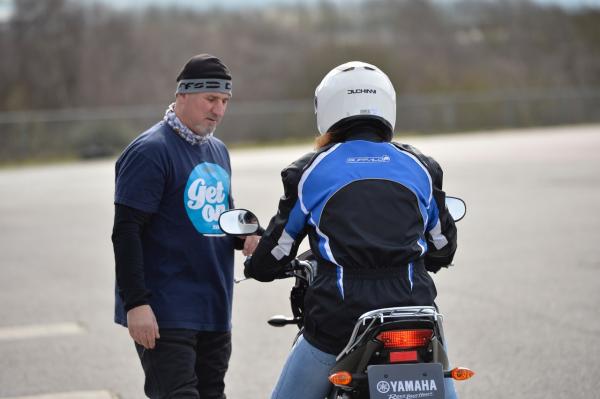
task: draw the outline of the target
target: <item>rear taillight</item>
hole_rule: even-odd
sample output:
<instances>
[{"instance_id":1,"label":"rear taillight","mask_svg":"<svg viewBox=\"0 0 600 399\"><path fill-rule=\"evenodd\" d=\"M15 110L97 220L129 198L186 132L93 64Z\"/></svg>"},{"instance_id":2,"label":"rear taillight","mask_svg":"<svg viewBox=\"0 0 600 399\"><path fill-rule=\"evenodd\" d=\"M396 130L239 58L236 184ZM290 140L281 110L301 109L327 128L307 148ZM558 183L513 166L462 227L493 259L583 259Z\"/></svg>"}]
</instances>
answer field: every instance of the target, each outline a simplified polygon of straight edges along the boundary
<instances>
[{"instance_id":1,"label":"rear taillight","mask_svg":"<svg viewBox=\"0 0 600 399\"><path fill-rule=\"evenodd\" d=\"M377 337L377 339L383 342L385 348L405 349L422 347L427 345L433 336L433 330L427 329L417 329L415 330L393 330L381 332Z\"/></svg>"},{"instance_id":2,"label":"rear taillight","mask_svg":"<svg viewBox=\"0 0 600 399\"><path fill-rule=\"evenodd\" d=\"M390 363L414 362L418 361L418 354L416 350L411 350L413 351L391 351L389 354L389 359Z\"/></svg>"}]
</instances>

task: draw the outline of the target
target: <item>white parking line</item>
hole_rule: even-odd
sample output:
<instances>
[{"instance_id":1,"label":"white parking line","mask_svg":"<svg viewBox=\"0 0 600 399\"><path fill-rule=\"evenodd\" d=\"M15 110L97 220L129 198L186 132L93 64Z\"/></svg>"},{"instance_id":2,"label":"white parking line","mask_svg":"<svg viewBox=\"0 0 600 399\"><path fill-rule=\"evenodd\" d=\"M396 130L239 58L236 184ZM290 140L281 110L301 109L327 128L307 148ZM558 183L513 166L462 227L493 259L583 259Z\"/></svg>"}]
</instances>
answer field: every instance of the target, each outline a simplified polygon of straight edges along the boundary
<instances>
[{"instance_id":1,"label":"white parking line","mask_svg":"<svg viewBox=\"0 0 600 399\"><path fill-rule=\"evenodd\" d=\"M70 392L38 395L28 396L10 397L0 398L1 399L115 399L118 397L107 391L84 391Z\"/></svg>"},{"instance_id":2,"label":"white parking line","mask_svg":"<svg viewBox=\"0 0 600 399\"><path fill-rule=\"evenodd\" d=\"M41 325L15 326L0 327L0 341L9 340L15 340L28 339L53 336L80 334L86 330L78 323L69 322L67 323L60 323Z\"/></svg>"}]
</instances>

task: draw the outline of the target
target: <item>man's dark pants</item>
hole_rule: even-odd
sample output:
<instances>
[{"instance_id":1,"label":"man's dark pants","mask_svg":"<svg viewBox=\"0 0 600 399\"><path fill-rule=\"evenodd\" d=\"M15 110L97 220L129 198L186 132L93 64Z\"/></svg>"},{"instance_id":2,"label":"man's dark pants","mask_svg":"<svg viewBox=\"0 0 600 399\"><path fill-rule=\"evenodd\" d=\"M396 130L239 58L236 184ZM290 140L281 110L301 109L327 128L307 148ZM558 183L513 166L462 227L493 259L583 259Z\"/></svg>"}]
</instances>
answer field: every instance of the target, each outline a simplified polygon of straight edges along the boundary
<instances>
[{"instance_id":1,"label":"man's dark pants","mask_svg":"<svg viewBox=\"0 0 600 399\"><path fill-rule=\"evenodd\" d=\"M136 348L146 376L144 389L147 396L152 399L225 399L224 388L224 379L231 353L231 332L211 332L180 329L160 329L160 336L154 349L148 350L137 344Z\"/></svg>"}]
</instances>

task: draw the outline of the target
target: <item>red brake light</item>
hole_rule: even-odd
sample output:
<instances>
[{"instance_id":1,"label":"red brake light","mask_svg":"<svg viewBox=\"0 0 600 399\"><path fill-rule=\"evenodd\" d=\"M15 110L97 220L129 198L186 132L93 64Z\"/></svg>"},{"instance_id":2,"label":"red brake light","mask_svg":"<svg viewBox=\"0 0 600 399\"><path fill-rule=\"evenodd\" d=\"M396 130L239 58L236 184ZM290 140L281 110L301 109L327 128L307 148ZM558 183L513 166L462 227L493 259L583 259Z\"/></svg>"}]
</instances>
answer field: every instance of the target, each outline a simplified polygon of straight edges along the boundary
<instances>
[{"instance_id":1,"label":"red brake light","mask_svg":"<svg viewBox=\"0 0 600 399\"><path fill-rule=\"evenodd\" d=\"M377 337L377 339L383 342L385 348L413 348L425 346L429 343L433 335L433 331L429 329L418 329L416 330L397 330L381 332Z\"/></svg>"},{"instance_id":2,"label":"red brake light","mask_svg":"<svg viewBox=\"0 0 600 399\"><path fill-rule=\"evenodd\" d=\"M413 351L393 351L389 353L390 364L391 363L412 362L416 362L418 359L418 355L416 350L411 350Z\"/></svg>"}]
</instances>

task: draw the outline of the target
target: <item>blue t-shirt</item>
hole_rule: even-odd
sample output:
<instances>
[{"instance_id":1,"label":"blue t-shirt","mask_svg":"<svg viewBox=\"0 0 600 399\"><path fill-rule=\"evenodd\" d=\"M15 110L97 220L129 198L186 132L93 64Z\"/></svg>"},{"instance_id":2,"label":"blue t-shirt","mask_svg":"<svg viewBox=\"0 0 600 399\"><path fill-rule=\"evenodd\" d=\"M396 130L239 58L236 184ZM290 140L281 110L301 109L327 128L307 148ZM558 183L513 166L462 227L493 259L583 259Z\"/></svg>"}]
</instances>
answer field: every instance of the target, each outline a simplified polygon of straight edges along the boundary
<instances>
[{"instance_id":1,"label":"blue t-shirt","mask_svg":"<svg viewBox=\"0 0 600 399\"><path fill-rule=\"evenodd\" d=\"M144 270L146 287L151 291L150 305L155 313L160 328L183 328L204 331L229 331L231 327L231 314L233 287L233 256L234 238L223 235L218 223L219 214L232 207L231 190L231 171L229 155L225 145L212 136L207 143L192 146L178 135L164 122L160 122L134 140L125 150L116 162L116 180L115 203L124 205L153 214L142 235ZM121 298L116 294L115 321L126 326L126 315Z\"/></svg>"}]
</instances>

